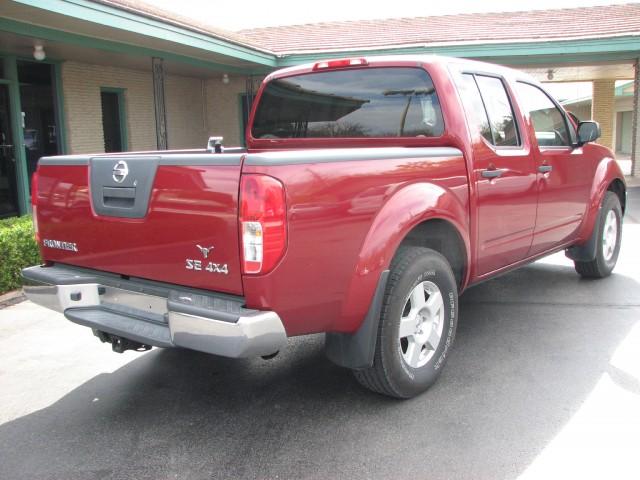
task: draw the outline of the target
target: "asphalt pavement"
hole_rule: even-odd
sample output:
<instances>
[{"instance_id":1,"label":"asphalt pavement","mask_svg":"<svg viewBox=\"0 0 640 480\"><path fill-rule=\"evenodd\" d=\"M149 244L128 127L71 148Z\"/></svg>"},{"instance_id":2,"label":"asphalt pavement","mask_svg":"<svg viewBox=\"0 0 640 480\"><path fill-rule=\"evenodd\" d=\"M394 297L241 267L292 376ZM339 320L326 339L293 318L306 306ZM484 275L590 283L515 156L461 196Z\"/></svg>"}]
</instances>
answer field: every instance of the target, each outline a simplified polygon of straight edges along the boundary
<instances>
[{"instance_id":1,"label":"asphalt pavement","mask_svg":"<svg viewBox=\"0 0 640 480\"><path fill-rule=\"evenodd\" d=\"M581 280L561 253L468 290L462 297L458 333L445 370L436 385L415 400L397 401L361 389L349 372L331 364L322 354L323 336L292 338L287 349L274 359L231 360L188 351L155 349L146 353L114 354L87 330L27 301L0 310L0 479L280 479L460 479L640 478L640 187L630 190L621 257L613 276L600 281Z\"/></svg>"}]
</instances>

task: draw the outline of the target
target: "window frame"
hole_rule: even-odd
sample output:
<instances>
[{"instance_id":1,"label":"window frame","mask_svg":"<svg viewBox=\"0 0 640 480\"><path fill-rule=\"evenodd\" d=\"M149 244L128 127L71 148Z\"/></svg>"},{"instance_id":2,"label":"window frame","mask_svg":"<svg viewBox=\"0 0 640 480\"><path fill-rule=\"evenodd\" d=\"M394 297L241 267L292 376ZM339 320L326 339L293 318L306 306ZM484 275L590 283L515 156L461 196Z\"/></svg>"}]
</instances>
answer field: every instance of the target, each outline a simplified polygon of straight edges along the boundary
<instances>
[{"instance_id":1,"label":"window frame","mask_svg":"<svg viewBox=\"0 0 640 480\"><path fill-rule=\"evenodd\" d=\"M508 83L505 78L501 75L489 72L475 71L465 71L460 72L463 74L467 74L472 75L478 89L489 125L492 134L493 142L489 143L485 137L481 135L484 141L494 150L521 150L525 148L525 144L522 133L522 129L515 109L511 91L508 87ZM514 122L518 141L518 145L495 145L495 134L482 90L477 80L476 76L482 76L497 79L501 84L505 92L510 107Z\"/></svg>"},{"instance_id":2,"label":"window frame","mask_svg":"<svg viewBox=\"0 0 640 480\"><path fill-rule=\"evenodd\" d=\"M238 111L240 135L240 142L243 147L246 147L247 127L249 126L251 118L251 113L257 97L257 93L250 94L246 92L238 93ZM248 107L245 112L244 103L246 98ZM244 118L246 113L246 119Z\"/></svg>"}]
</instances>

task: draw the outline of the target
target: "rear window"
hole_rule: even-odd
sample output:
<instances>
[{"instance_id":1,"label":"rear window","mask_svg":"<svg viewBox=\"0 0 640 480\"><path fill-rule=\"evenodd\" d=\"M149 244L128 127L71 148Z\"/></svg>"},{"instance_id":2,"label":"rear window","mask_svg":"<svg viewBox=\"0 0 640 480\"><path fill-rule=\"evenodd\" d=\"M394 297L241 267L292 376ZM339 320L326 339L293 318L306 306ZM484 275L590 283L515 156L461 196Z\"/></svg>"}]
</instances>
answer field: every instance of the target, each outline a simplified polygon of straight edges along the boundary
<instances>
[{"instance_id":1,"label":"rear window","mask_svg":"<svg viewBox=\"0 0 640 480\"><path fill-rule=\"evenodd\" d=\"M259 139L290 138L384 137L436 137L442 135L444 128L442 113L431 79L427 72L418 68L370 68L321 72L277 79L268 83L260 100L252 128L252 136Z\"/></svg>"}]
</instances>

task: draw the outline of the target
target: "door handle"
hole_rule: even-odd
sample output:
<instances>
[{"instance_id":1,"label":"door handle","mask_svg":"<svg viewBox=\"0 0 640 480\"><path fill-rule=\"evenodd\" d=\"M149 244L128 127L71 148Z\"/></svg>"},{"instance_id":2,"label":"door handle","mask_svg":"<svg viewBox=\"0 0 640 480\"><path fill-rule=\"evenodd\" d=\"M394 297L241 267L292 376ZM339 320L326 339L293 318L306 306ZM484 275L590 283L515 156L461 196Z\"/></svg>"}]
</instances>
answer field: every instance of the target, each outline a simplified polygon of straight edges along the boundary
<instances>
[{"instance_id":1,"label":"door handle","mask_svg":"<svg viewBox=\"0 0 640 480\"><path fill-rule=\"evenodd\" d=\"M504 172L504 170L502 169L497 169L493 168L495 169L487 169L482 171L481 173L482 177L491 179L500 177Z\"/></svg>"},{"instance_id":2,"label":"door handle","mask_svg":"<svg viewBox=\"0 0 640 480\"><path fill-rule=\"evenodd\" d=\"M548 173L552 171L553 167L550 165L541 165L538 167L538 171L541 173Z\"/></svg>"}]
</instances>

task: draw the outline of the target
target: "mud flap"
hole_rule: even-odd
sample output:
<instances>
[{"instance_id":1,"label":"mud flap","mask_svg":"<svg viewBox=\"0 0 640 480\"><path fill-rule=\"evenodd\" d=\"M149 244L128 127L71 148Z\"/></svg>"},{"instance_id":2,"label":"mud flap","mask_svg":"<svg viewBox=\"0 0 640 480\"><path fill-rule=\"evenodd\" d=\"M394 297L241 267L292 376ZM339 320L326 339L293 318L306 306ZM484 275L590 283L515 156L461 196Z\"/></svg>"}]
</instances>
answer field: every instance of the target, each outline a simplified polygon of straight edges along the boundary
<instances>
[{"instance_id":1,"label":"mud flap","mask_svg":"<svg viewBox=\"0 0 640 480\"><path fill-rule=\"evenodd\" d=\"M385 270L381 274L373 298L366 316L359 329L354 334L336 333L327 333L325 337L325 354L332 362L340 366L352 369L361 369L371 367L373 363L382 304L389 274L389 270Z\"/></svg>"},{"instance_id":2,"label":"mud flap","mask_svg":"<svg viewBox=\"0 0 640 480\"><path fill-rule=\"evenodd\" d=\"M600 211L599 209L592 233L588 241L582 245L574 245L565 250L565 256L574 261L586 262L594 260L596 258L598 243L598 236L597 234L600 230Z\"/></svg>"}]
</instances>

